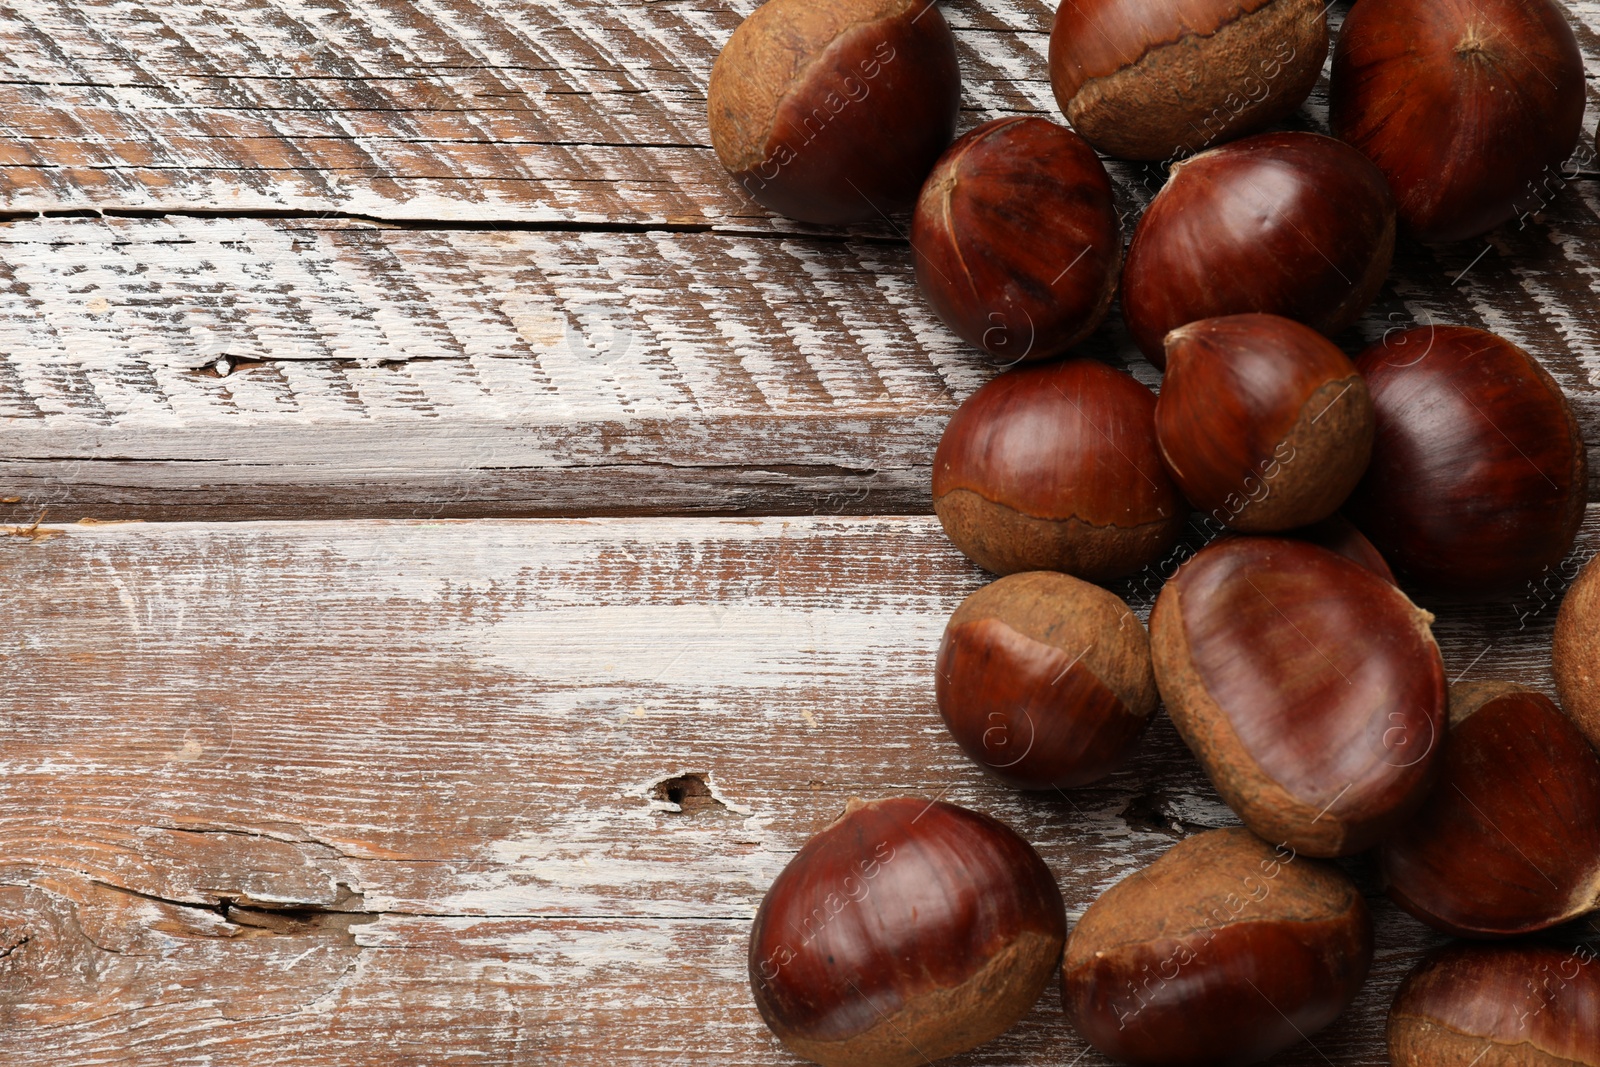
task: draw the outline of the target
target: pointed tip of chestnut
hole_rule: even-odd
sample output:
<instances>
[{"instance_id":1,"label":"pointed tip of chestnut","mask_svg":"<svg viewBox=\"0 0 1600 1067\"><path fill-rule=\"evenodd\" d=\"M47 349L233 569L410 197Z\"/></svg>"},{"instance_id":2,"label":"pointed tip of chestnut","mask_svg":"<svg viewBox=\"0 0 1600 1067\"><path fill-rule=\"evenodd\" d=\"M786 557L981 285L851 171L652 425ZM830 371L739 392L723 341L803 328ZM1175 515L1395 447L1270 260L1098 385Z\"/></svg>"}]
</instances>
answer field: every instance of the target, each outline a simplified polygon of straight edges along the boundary
<instances>
[{"instance_id":1,"label":"pointed tip of chestnut","mask_svg":"<svg viewBox=\"0 0 1600 1067\"><path fill-rule=\"evenodd\" d=\"M1246 532L1278 532L1323 521L1336 511L1366 471L1373 439L1373 411L1364 380L1344 353L1313 329L1277 315L1249 314L1198 320L1166 335L1167 372L1156 408L1156 435L1167 468L1190 503L1216 520Z\"/></svg>"},{"instance_id":2,"label":"pointed tip of chestnut","mask_svg":"<svg viewBox=\"0 0 1600 1067\"><path fill-rule=\"evenodd\" d=\"M1286 538L1236 537L1208 546L1184 564L1159 594L1149 622L1157 683L1170 717L1224 799L1254 832L1313 856L1351 855L1375 843L1421 802L1433 778L1437 739L1445 731L1446 685L1439 650L1428 627L1432 618L1377 574L1327 549Z\"/></svg>"},{"instance_id":3,"label":"pointed tip of chestnut","mask_svg":"<svg viewBox=\"0 0 1600 1067\"><path fill-rule=\"evenodd\" d=\"M935 693L941 716L963 750L999 781L1024 789L1059 789L1083 785L1108 775L1132 754L1158 703L1146 629L1125 602L1107 590L1061 573L1029 572L1004 577L970 595L950 618L937 656Z\"/></svg>"},{"instance_id":4,"label":"pointed tip of chestnut","mask_svg":"<svg viewBox=\"0 0 1600 1067\"><path fill-rule=\"evenodd\" d=\"M940 159L924 186L913 217L911 239L918 287L947 327L1004 366L1058 357L1090 335L1109 313L1121 267L1122 239L1110 179L1098 156L1077 133L1040 117L1010 117L989 122L960 137Z\"/></svg>"},{"instance_id":5,"label":"pointed tip of chestnut","mask_svg":"<svg viewBox=\"0 0 1600 1067\"><path fill-rule=\"evenodd\" d=\"M1027 842L995 819L937 800L902 797L863 803L812 838L781 872L763 899L752 929L748 963L752 991L764 1021L790 1050L825 1067L913 1067L976 1047L1005 1031L1030 1010L1058 965L1067 929L1063 901L1052 874Z\"/></svg>"},{"instance_id":6,"label":"pointed tip of chestnut","mask_svg":"<svg viewBox=\"0 0 1600 1067\"><path fill-rule=\"evenodd\" d=\"M1430 926L1461 936L1501 937L1547 929L1600 907L1600 759L1577 727L1547 696L1510 683L1460 683L1450 689L1450 729L1444 741L1439 777L1419 809L1382 843L1377 854L1386 889L1397 904Z\"/></svg>"},{"instance_id":7,"label":"pointed tip of chestnut","mask_svg":"<svg viewBox=\"0 0 1600 1067\"><path fill-rule=\"evenodd\" d=\"M933 0L767 0L739 25L713 65L707 91L707 114L714 147L725 168L764 207L796 219L819 224L865 223L911 207L930 169L953 137L960 103L960 74L953 35Z\"/></svg>"},{"instance_id":8,"label":"pointed tip of chestnut","mask_svg":"<svg viewBox=\"0 0 1600 1067\"><path fill-rule=\"evenodd\" d=\"M1512 589L1561 565L1572 546L1586 510L1587 458L1577 419L1559 385L1532 355L1502 337L1465 326L1426 326L1391 335L1359 355L1355 363L1367 382L1376 419L1372 462L1343 509L1403 578L1440 592L1485 595Z\"/></svg>"},{"instance_id":9,"label":"pointed tip of chestnut","mask_svg":"<svg viewBox=\"0 0 1600 1067\"><path fill-rule=\"evenodd\" d=\"M1196 320L1249 313L1282 315L1329 335L1353 325L1380 290L1391 265L1395 235L1395 205L1382 175L1368 159L1345 143L1318 134L1291 132L1257 135L1198 155L1178 165L1139 222L1123 268L1122 305L1129 332L1145 356L1159 367L1164 365L1163 339L1172 331Z\"/></svg>"},{"instance_id":10,"label":"pointed tip of chestnut","mask_svg":"<svg viewBox=\"0 0 1600 1067\"><path fill-rule=\"evenodd\" d=\"M947 426L935 454L932 487L935 511L949 539L974 562L997 574L1052 569L1097 582L1123 576L1155 561L1176 544L1189 513L1161 461L1154 431L1155 394L1127 373L1092 360L1072 359L1010 371L985 384L963 403Z\"/></svg>"},{"instance_id":11,"label":"pointed tip of chestnut","mask_svg":"<svg viewBox=\"0 0 1600 1067\"><path fill-rule=\"evenodd\" d=\"M1493 1064L1508 1067L1600 1067L1600 965L1594 945L1581 945L1571 948L1536 944L1482 945L1452 944L1432 952L1405 978L1391 1006L1387 1028L1388 1051L1394 1067L1440 1067L1446 1065Z\"/></svg>"},{"instance_id":12,"label":"pointed tip of chestnut","mask_svg":"<svg viewBox=\"0 0 1600 1067\"><path fill-rule=\"evenodd\" d=\"M1224 829L1189 836L1147 868L1118 882L1090 906L1068 940L1063 962L1062 995L1065 1011L1079 1033L1104 1054L1133 1064L1178 1065L1255 1062L1293 1044L1331 1022L1351 1004L1367 975L1373 952L1372 920L1359 890L1337 867L1297 855L1287 846L1272 847L1244 829Z\"/></svg>"},{"instance_id":13,"label":"pointed tip of chestnut","mask_svg":"<svg viewBox=\"0 0 1600 1067\"><path fill-rule=\"evenodd\" d=\"M1570 156L1580 135L1585 104L1584 64L1577 41L1560 7L1549 0L1388 0L1355 5L1345 20L1334 55L1330 85L1330 123L1335 134L1371 158L1393 187L1404 225L1425 242L1450 242L1477 236L1523 213L1542 209L1543 185Z\"/></svg>"}]
</instances>

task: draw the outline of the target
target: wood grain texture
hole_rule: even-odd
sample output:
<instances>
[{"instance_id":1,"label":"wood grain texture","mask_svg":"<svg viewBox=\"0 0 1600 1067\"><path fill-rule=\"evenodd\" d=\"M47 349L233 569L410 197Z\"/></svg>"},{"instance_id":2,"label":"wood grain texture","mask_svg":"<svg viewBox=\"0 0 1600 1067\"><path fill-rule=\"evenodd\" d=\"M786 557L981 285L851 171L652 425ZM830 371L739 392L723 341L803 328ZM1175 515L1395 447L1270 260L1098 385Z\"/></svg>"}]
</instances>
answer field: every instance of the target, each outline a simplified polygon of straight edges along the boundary
<instances>
[{"instance_id":1,"label":"wood grain texture","mask_svg":"<svg viewBox=\"0 0 1600 1067\"><path fill-rule=\"evenodd\" d=\"M705 89L712 61L755 0L713 3L576 0L277 0L131 5L112 0L36 0L0 14L0 132L12 145L0 169L0 201L26 211L66 206L183 209L201 205L229 210L331 209L382 218L722 224L771 228L774 223L739 190L716 161L705 124ZM990 0L948 6L968 80L967 104L982 109L1054 110L1043 64L1053 5L1039 0Z\"/></svg>"},{"instance_id":2,"label":"wood grain texture","mask_svg":"<svg viewBox=\"0 0 1600 1067\"><path fill-rule=\"evenodd\" d=\"M1134 762L1102 784L1061 794L1022 795L989 782L944 733L932 704L932 659L947 613L985 579L950 548L932 519L773 519L73 525L14 532L0 544L7 595L0 611L0 1050L9 1064L700 1064L772 1067L793 1063L762 1027L744 984L745 938L761 894L794 851L854 796L935 796L999 815L1036 844L1058 877L1072 913L1192 830L1234 823L1163 715ZM1550 691L1548 644L1559 580L1541 592L1469 608L1440 609L1439 634L1451 677L1514 678ZM1276 1062L1294 1065L1380 1063L1383 1014L1399 978L1436 936L1378 899L1378 953L1373 980L1350 1015ZM1021 1028L955 1065L1102 1064L1064 1024L1053 985ZM1600 550L1598 507L1575 559ZM1152 597L1137 581L1120 587L1145 615ZM1370 891L1372 870L1359 859L1348 865Z\"/></svg>"},{"instance_id":3,"label":"wood grain texture","mask_svg":"<svg viewBox=\"0 0 1600 1067\"><path fill-rule=\"evenodd\" d=\"M0 164L0 202L23 212L75 208L341 211L384 219L666 224L792 229L758 209L722 170L709 143L704 92L716 54L757 0L325 0L171 0L155 6L112 0L32 0L0 12L0 140L10 147ZM964 75L965 125L1008 112L1058 115L1046 70L1048 39L1056 5L1050 0L948 0L941 6L954 31ZM1600 74L1600 2L1566 0L1592 73ZM1326 119L1325 81L1296 121L1322 126ZM1348 5L1341 2L1329 14L1336 29Z\"/></svg>"},{"instance_id":4,"label":"wood grain texture","mask_svg":"<svg viewBox=\"0 0 1600 1067\"><path fill-rule=\"evenodd\" d=\"M112 0L35 0L0 12L0 212L0 383L0 519L362 517L648 514L926 513L930 457L947 414L992 372L936 321L912 285L909 249L892 225L835 233L760 215L726 179L703 141L703 88L712 58L750 3L410 0L132 5ZM1539 219L1448 250L1404 245L1393 279L1347 349L1414 322L1459 322L1500 331L1539 355L1574 397L1592 441L1599 430L1600 319L1593 251L1600 239L1600 185L1590 177L1553 189ZM1006 113L1054 113L1043 59L1052 6L1039 0L967 0L946 5L965 65L967 125ZM1113 164L1127 232L1161 180L1156 171ZM1115 319L1082 349L1157 380ZM1591 71L1600 71L1600 3L1570 7ZM1292 124L1326 128L1320 89Z\"/></svg>"},{"instance_id":5,"label":"wood grain texture","mask_svg":"<svg viewBox=\"0 0 1600 1067\"><path fill-rule=\"evenodd\" d=\"M346 221L169 219L32 219L0 225L0 469L1 518L211 518L709 513L927 513L932 451L953 408L994 372L939 324L915 290L907 247L873 240L771 239L713 233L590 234L382 228ZM1538 355L1573 399L1589 441L1600 440L1600 313L1591 250L1600 246L1600 187L1586 182L1562 193L1578 210L1454 250L1412 248L1363 324L1341 340L1349 351L1413 323L1460 323L1498 331ZM1081 350L1158 381L1115 320Z\"/></svg>"}]
</instances>

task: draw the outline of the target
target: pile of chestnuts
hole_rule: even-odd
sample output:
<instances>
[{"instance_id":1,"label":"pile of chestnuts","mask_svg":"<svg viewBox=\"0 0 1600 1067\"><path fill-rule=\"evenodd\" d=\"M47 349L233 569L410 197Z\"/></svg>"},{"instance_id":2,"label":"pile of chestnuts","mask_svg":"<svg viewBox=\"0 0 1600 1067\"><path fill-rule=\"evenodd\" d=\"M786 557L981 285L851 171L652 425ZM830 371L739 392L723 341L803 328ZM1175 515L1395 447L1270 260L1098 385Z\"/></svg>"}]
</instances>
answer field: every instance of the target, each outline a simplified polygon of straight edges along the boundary
<instances>
[{"instance_id":1,"label":"pile of chestnuts","mask_svg":"<svg viewBox=\"0 0 1600 1067\"><path fill-rule=\"evenodd\" d=\"M1557 617L1552 662L1560 700L1507 682L1449 682L1419 590L1443 601L1505 594L1569 560L1587 503L1586 449L1567 397L1532 354L1482 329L1427 323L1349 353L1334 340L1358 322L1388 279L1398 237L1436 244L1478 236L1524 213L1575 149L1585 105L1583 67L1574 35L1554 0L1357 0L1333 42L1321 0L1068 0L1055 17L1047 65L1066 126L1040 117L1003 117L955 137L961 92L955 38L933 0L768 0L736 30L712 70L707 104L715 151L738 183L766 207L815 224L851 224L908 212L916 284L935 314L1001 372L959 406L934 455L932 506L954 546L997 578L955 609L936 656L934 699L954 742L997 781L1022 790L1065 790L1101 779L1128 761L1160 706L1242 826L1196 833L1105 891L1071 925L1055 878L1028 842L993 818L947 803L905 797L853 803L791 860L761 902L750 941L749 974L760 1014L787 1048L826 1067L908 1067L972 1049L1015 1025L1057 975L1066 1019L1094 1049L1129 1064L1245 1064L1271 1056L1323 1028L1355 1001L1374 958L1373 919L1344 858L1363 854L1398 908L1457 940L1426 957L1404 981L1389 1012L1389 1055L1398 1065L1600 1065L1600 966L1593 951L1527 938L1600 909L1600 564L1581 570ZM1167 177L1125 246L1104 157L1164 163ZM1163 375L1159 396L1123 370L1072 353L1109 318L1117 301L1132 343ZM1271 129L1301 106L1332 52L1330 136ZM1155 597L1148 624L1103 583L1139 578Z\"/></svg>"}]
</instances>

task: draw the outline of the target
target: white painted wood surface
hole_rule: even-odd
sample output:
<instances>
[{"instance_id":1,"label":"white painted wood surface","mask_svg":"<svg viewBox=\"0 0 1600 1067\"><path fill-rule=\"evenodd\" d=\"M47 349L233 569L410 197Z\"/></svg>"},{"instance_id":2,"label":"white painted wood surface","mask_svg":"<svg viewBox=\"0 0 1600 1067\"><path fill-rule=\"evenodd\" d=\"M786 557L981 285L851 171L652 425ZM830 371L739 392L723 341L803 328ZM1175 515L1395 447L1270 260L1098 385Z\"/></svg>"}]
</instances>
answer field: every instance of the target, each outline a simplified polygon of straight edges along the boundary
<instances>
[{"instance_id":1,"label":"white painted wood surface","mask_svg":"<svg viewBox=\"0 0 1600 1067\"><path fill-rule=\"evenodd\" d=\"M952 550L931 518L174 524L47 527L0 542L0 614L0 1052L9 1064L705 1064L773 1067L794 1062L767 1035L748 996L743 962L749 922L764 890L792 852L855 796L938 795L1001 816L1038 845L1074 912L1189 829L1234 823L1163 716L1134 762L1102 784L1058 795L1023 795L989 782L944 733L931 700L930 669L946 615L985 578ZM1443 611L1438 629L1451 677L1511 677L1549 689L1550 593ZM1379 899L1375 978L1350 1015L1278 1063L1380 1063L1382 1016L1398 979L1435 936ZM1063 1022L1054 984L1021 1029L955 1064L1099 1064ZM673 804L665 788L685 774L708 785ZM1578 554L1600 549L1600 509L1595 509ZM1124 586L1143 616L1151 598ZM1349 866L1372 889L1367 863Z\"/></svg>"},{"instance_id":2,"label":"white painted wood surface","mask_svg":"<svg viewBox=\"0 0 1600 1067\"><path fill-rule=\"evenodd\" d=\"M890 226L833 234L759 214L721 172L703 138L703 88L714 53L751 4L583 3L572 0L364 0L133 4L117 0L31 0L0 10L0 254L0 501L0 518L215 518L703 513L926 512L928 464L945 416L990 372L936 321L913 288L908 248ZM1347 348L1417 321L1461 322L1501 331L1539 355L1575 397L1587 428L1599 432L1600 324L1592 250L1600 239L1600 185L1589 176L1560 191L1540 221L1449 250L1404 246L1394 278ZM1039 0L961 0L945 7L961 43L968 125L1009 111L1054 113L1043 61L1052 6ZM1084 350L1156 378L1113 321ZM1118 163L1119 202L1130 226L1158 179ZM1600 3L1571 7L1592 71L1600 72ZM1320 130L1326 114L1320 90L1295 122Z\"/></svg>"}]
</instances>

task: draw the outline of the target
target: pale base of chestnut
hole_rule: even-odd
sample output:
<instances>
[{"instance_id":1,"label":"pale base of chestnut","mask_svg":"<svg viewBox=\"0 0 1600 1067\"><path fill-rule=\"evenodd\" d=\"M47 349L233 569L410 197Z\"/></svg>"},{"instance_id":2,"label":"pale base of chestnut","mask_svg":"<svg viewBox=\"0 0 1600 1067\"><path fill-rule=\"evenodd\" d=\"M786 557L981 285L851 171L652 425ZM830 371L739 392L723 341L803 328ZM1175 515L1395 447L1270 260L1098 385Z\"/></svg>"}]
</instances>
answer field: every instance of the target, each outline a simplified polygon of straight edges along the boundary
<instances>
[{"instance_id":1,"label":"pale base of chestnut","mask_svg":"<svg viewBox=\"0 0 1600 1067\"><path fill-rule=\"evenodd\" d=\"M1592 562L1584 567L1566 593L1559 611L1553 639L1553 661L1555 678L1563 710L1574 720L1594 747L1600 751L1600 567Z\"/></svg>"},{"instance_id":2,"label":"pale base of chestnut","mask_svg":"<svg viewBox=\"0 0 1600 1067\"><path fill-rule=\"evenodd\" d=\"M924 996L893 1014L882 1016L881 1021L869 1029L844 1040L815 1041L774 1027L774 1032L793 1053L826 1067L915 1067L972 1049L1003 1034L1031 1009L1060 963L1063 942L1028 931L995 955L964 984Z\"/></svg>"},{"instance_id":3,"label":"pale base of chestnut","mask_svg":"<svg viewBox=\"0 0 1600 1067\"><path fill-rule=\"evenodd\" d=\"M1111 75L1086 81L1069 101L1059 101L1073 128L1100 150L1118 158L1152 161L1173 160L1264 128L1294 111L1314 87L1329 49L1329 31L1321 0L1276 0L1204 37L1185 35L1176 42L1151 49L1137 62ZM1236 110L1214 102L1248 99L1240 87L1264 85L1267 93ZM1274 53L1265 43L1288 53Z\"/></svg>"},{"instance_id":4,"label":"pale base of chestnut","mask_svg":"<svg viewBox=\"0 0 1600 1067\"><path fill-rule=\"evenodd\" d=\"M1387 1030L1391 1067L1530 1067L1582 1067L1580 1063L1539 1050L1526 1042L1507 1044L1486 1040L1479 1036L1463 1034L1425 1019L1391 1014Z\"/></svg>"},{"instance_id":5,"label":"pale base of chestnut","mask_svg":"<svg viewBox=\"0 0 1600 1067\"><path fill-rule=\"evenodd\" d=\"M968 489L954 489L934 501L935 511L947 535L962 552L985 569L1000 575L1036 570L1050 570L1097 582L1125 576L1156 560L1176 543L1186 518L1180 515L1135 527L1096 526L1075 517L1049 519L1026 515Z\"/></svg>"}]
</instances>

